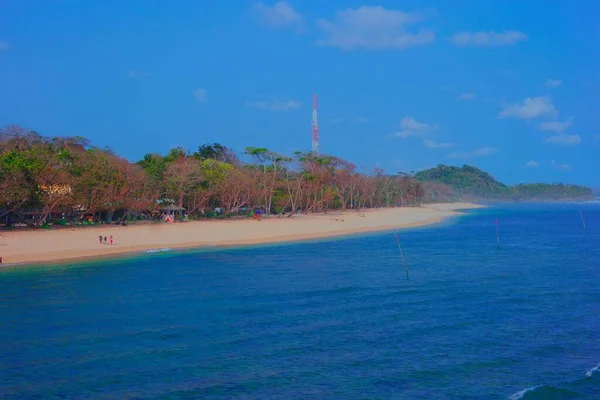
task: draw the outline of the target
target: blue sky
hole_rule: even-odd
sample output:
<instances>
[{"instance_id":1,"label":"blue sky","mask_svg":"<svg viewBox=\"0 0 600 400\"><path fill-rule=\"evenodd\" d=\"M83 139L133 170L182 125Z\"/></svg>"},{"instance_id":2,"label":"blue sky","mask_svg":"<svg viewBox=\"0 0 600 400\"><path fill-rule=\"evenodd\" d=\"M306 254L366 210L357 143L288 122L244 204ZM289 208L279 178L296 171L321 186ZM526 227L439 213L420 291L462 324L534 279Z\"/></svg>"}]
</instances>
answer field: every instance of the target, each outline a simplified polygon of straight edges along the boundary
<instances>
[{"instance_id":1,"label":"blue sky","mask_svg":"<svg viewBox=\"0 0 600 400\"><path fill-rule=\"evenodd\" d=\"M321 151L351 160L364 171L378 166L391 173L421 169L441 164L461 165L467 163L480 167L507 183L558 181L600 186L600 117L600 30L593 19L600 14L600 1L589 0L573 2L553 0L359 1L195 1L133 0L114 1L44 0L0 1L0 125L19 124L48 136L81 135L134 161L148 152L164 152L178 144L192 151L205 142L219 142L240 151L246 146L258 146L284 153L311 149L311 95L318 93Z\"/></svg>"}]
</instances>

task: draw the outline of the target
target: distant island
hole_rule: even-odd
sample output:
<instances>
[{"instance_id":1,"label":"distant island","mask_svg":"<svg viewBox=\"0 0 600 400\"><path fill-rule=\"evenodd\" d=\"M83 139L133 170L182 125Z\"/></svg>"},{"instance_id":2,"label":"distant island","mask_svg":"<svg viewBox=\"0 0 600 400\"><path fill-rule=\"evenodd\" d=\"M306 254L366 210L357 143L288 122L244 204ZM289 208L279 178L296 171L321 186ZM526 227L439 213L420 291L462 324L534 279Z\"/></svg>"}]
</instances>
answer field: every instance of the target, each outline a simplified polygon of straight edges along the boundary
<instances>
[{"instance_id":1,"label":"distant island","mask_svg":"<svg viewBox=\"0 0 600 400\"><path fill-rule=\"evenodd\" d=\"M426 184L445 185L448 193L445 198L454 196L458 199L475 201L479 200L504 202L509 201L527 201L531 202L540 201L583 201L595 198L592 189L584 186L556 183L549 184L543 183L521 184L514 186L508 186L498 181L489 174L473 166L465 165L461 167L438 165L437 167L417 172L414 176L417 181ZM438 186L437 192L441 192L441 186Z\"/></svg>"},{"instance_id":2,"label":"distant island","mask_svg":"<svg viewBox=\"0 0 600 400\"><path fill-rule=\"evenodd\" d=\"M91 146L87 139L79 137L45 137L35 132L13 125L0 130L0 224L35 226L89 224L146 220L151 221L267 215L282 215L386 207L410 207L429 203L465 200L506 201L541 201L584 200L593 198L591 189L575 185L553 184L525 184L511 187L498 182L490 175L472 166L455 167L443 165L414 174L386 174L380 168L368 173L359 173L354 164L338 157L307 152L287 156L261 147L247 147L244 152L245 162L232 150L218 143L200 145L195 153L179 148L172 149L165 155L148 153L138 162L130 162L107 149Z\"/></svg>"}]
</instances>

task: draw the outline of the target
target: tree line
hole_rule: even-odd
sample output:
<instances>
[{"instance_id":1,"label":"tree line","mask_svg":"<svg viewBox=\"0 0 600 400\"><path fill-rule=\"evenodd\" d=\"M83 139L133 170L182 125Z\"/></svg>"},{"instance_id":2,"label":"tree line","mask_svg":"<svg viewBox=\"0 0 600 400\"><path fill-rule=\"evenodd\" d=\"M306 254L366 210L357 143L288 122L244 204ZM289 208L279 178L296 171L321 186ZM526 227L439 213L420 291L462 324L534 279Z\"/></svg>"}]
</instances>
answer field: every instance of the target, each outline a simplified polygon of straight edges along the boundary
<instances>
[{"instance_id":1,"label":"tree line","mask_svg":"<svg viewBox=\"0 0 600 400\"><path fill-rule=\"evenodd\" d=\"M188 214L201 216L218 207L230 215L247 208L260 208L266 213L289 214L378 207L417 206L424 202L452 200L452 190L445 184L420 182L407 174L386 175L380 168L367 173L359 173L354 164L339 157L298 152L289 157L262 147L247 147L241 155L218 143L200 145L196 152L188 152L181 148L171 149L165 156L158 154L146 154L141 160L132 163L109 150L93 146L83 137L46 137L13 124L0 130L0 217L35 211L38 216L36 224L42 223L52 214L61 213L80 216L109 215L109 219L116 213L136 215L155 212L165 205L172 205L184 208ZM240 156L244 156L250 162L243 162Z\"/></svg>"}]
</instances>

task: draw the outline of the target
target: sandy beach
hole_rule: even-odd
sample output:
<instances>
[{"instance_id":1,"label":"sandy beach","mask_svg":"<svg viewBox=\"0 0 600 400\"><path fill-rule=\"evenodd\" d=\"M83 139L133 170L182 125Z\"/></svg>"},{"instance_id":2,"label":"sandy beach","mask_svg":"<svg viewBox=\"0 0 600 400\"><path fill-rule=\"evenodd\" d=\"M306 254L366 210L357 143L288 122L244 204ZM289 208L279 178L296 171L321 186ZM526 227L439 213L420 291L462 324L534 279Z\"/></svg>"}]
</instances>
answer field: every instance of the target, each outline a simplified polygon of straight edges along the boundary
<instances>
[{"instance_id":1,"label":"sandy beach","mask_svg":"<svg viewBox=\"0 0 600 400\"><path fill-rule=\"evenodd\" d=\"M364 217L353 211L322 214L297 215L287 218L268 217L258 221L249 219L208 221L202 221L168 224L145 224L122 226L115 225L83 228L69 228L50 230L4 231L0 237L0 257L3 257L3 264L34 263L44 263L85 258L92 258L166 248L188 248L204 246L228 246L250 244L269 243L336 236L398 228L421 226L440 222L442 219L459 214L458 210L478 208L483 206L467 203L446 203L444 204L431 204L417 208L389 208L365 210ZM114 244L99 244L98 235L114 236Z\"/></svg>"}]
</instances>

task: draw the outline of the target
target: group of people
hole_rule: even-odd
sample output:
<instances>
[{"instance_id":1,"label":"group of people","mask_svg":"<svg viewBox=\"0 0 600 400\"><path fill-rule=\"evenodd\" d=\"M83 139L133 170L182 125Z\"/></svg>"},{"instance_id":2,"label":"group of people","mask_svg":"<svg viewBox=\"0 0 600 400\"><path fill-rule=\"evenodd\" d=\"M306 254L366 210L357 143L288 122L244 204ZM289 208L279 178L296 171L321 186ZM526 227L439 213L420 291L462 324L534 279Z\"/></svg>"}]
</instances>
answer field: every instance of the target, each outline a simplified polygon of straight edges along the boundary
<instances>
[{"instance_id":1,"label":"group of people","mask_svg":"<svg viewBox=\"0 0 600 400\"><path fill-rule=\"evenodd\" d=\"M107 244L109 240L111 246L113 243L113 237L111 234L109 238L108 238L105 236L100 235L99 238L100 245L101 244Z\"/></svg>"}]
</instances>

